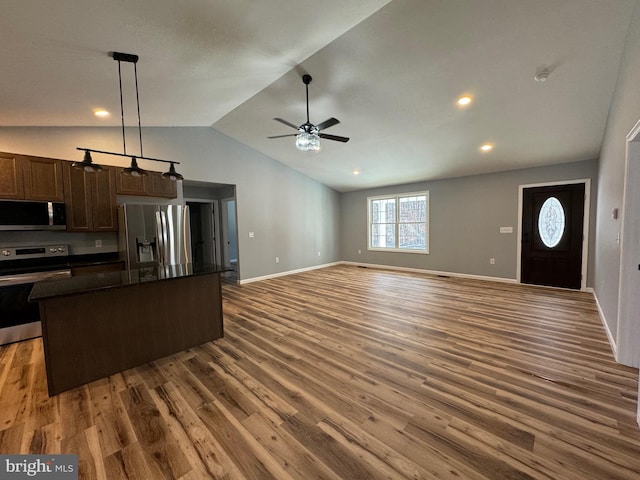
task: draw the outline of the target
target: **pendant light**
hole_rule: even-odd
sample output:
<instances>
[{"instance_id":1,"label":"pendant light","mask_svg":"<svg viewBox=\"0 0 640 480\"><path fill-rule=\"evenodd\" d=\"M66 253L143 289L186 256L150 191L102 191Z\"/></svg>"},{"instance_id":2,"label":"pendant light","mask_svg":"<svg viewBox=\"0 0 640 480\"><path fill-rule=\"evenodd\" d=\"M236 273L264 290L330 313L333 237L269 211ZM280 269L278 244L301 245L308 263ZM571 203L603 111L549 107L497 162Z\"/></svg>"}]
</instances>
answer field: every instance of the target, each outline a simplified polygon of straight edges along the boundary
<instances>
[{"instance_id":1,"label":"pendant light","mask_svg":"<svg viewBox=\"0 0 640 480\"><path fill-rule=\"evenodd\" d=\"M102 170L102 166L93 163L92 160L91 155L89 150L85 150L84 158L82 162L73 162L72 167L77 170L81 170L88 173L98 172Z\"/></svg>"},{"instance_id":2,"label":"pendant light","mask_svg":"<svg viewBox=\"0 0 640 480\"><path fill-rule=\"evenodd\" d=\"M173 162L172 162L168 171L162 174L163 178L168 178L173 181L182 180L183 180L183 176L180 174L176 172L175 167Z\"/></svg>"},{"instance_id":3,"label":"pendant light","mask_svg":"<svg viewBox=\"0 0 640 480\"><path fill-rule=\"evenodd\" d=\"M138 166L136 157L131 157L131 166L126 168L121 172L125 175L135 177L146 176L147 172Z\"/></svg>"},{"instance_id":4,"label":"pendant light","mask_svg":"<svg viewBox=\"0 0 640 480\"><path fill-rule=\"evenodd\" d=\"M137 55L118 52L113 52L111 55L114 60L118 62L118 71L121 117L121 124L123 147L123 153L103 151L84 147L75 147L85 152L84 160L81 162L74 162L73 167L88 172L100 171L103 168L99 165L93 164L90 153L97 153L116 156L131 157L131 162L130 166L122 170L122 174L136 177L148 175L146 171L138 166L137 159L151 160L157 162L170 163L170 170L161 175L174 181L183 180L183 176L176 172L175 165L181 162L158 159L144 156L143 152L139 94L137 71L137 63L139 58ZM134 67L134 72L137 110L138 118L138 131L140 155L131 155L127 153L125 131L125 124L123 102L121 62L133 63Z\"/></svg>"}]
</instances>

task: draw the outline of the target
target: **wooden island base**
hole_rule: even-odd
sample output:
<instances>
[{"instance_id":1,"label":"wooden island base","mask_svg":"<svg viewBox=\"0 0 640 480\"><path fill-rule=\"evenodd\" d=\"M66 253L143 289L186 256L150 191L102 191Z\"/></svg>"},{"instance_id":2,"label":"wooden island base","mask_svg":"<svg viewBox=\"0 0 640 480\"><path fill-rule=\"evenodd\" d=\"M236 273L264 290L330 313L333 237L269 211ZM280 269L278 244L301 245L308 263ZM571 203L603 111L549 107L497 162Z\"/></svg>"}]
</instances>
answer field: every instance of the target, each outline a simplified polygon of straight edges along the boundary
<instances>
[{"instance_id":1,"label":"wooden island base","mask_svg":"<svg viewBox=\"0 0 640 480\"><path fill-rule=\"evenodd\" d=\"M95 380L222 337L223 333L220 272L206 275L191 276L156 282L142 283L84 293L39 299L48 387L50 396Z\"/></svg>"}]
</instances>

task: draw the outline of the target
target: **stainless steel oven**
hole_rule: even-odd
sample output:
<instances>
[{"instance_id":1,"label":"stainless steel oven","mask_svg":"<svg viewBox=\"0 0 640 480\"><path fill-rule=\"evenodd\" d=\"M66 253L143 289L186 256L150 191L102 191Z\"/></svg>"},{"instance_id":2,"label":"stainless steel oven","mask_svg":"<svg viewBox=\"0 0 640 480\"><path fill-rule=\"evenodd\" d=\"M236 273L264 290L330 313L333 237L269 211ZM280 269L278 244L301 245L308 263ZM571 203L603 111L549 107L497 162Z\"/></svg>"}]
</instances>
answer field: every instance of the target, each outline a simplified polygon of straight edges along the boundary
<instances>
[{"instance_id":1,"label":"stainless steel oven","mask_svg":"<svg viewBox=\"0 0 640 480\"><path fill-rule=\"evenodd\" d=\"M71 276L71 270L67 261L68 251L68 245L44 245L42 246L0 247L0 345L37 337L41 335L41 329L38 304L27 301L34 282L43 280L67 277Z\"/></svg>"}]
</instances>

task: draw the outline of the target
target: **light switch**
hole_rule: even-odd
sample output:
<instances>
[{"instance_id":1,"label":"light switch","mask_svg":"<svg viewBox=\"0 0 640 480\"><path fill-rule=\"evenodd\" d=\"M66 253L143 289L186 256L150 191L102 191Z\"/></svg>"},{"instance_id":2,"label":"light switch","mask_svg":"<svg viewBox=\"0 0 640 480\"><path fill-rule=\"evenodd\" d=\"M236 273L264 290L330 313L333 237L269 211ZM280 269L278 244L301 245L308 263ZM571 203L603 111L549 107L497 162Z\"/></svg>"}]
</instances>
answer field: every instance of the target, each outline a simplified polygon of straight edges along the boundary
<instances>
[{"instance_id":1,"label":"light switch","mask_svg":"<svg viewBox=\"0 0 640 480\"><path fill-rule=\"evenodd\" d=\"M255 235L254 232L249 232L248 236L250 237L248 238L254 238Z\"/></svg>"}]
</instances>

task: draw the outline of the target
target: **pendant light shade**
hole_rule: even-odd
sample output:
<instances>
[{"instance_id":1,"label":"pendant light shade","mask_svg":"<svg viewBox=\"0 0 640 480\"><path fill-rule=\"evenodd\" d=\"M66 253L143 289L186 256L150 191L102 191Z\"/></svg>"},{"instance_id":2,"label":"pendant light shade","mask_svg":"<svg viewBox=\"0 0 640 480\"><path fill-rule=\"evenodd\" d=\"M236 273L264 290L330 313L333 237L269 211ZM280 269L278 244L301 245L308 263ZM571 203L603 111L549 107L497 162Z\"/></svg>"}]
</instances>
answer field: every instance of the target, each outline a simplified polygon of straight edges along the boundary
<instances>
[{"instance_id":1,"label":"pendant light shade","mask_svg":"<svg viewBox=\"0 0 640 480\"><path fill-rule=\"evenodd\" d=\"M173 181L183 180L183 176L180 174L176 172L175 168L174 163L171 163L170 166L169 171L166 172L161 175L165 178L168 178Z\"/></svg>"},{"instance_id":2,"label":"pendant light shade","mask_svg":"<svg viewBox=\"0 0 640 480\"><path fill-rule=\"evenodd\" d=\"M136 157L131 157L131 163L130 167L124 169L122 172L125 175L135 177L146 176L147 172L143 169L142 169L138 166Z\"/></svg>"},{"instance_id":3,"label":"pendant light shade","mask_svg":"<svg viewBox=\"0 0 640 480\"><path fill-rule=\"evenodd\" d=\"M98 172L102 170L102 166L93 163L91 158L90 151L85 150L84 158L82 162L74 162L72 165L73 168L77 170L81 170L88 173Z\"/></svg>"}]
</instances>

